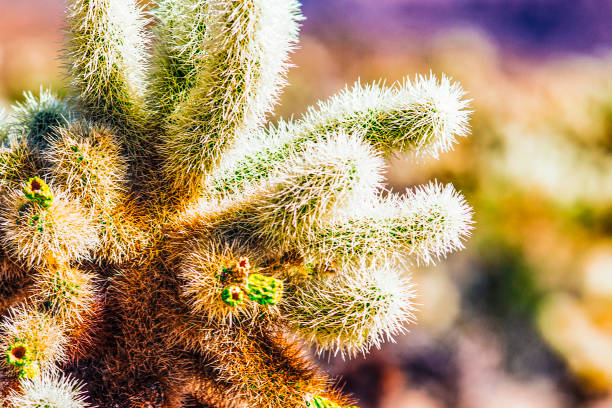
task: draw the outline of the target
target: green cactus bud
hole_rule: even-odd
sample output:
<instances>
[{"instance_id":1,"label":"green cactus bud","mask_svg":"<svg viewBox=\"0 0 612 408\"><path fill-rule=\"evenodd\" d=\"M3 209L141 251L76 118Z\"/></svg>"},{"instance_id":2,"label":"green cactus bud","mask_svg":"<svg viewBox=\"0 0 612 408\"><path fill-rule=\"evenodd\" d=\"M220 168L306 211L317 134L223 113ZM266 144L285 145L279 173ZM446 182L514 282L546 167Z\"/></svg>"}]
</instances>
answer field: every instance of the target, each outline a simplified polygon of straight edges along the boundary
<instances>
[{"instance_id":1,"label":"green cactus bud","mask_svg":"<svg viewBox=\"0 0 612 408\"><path fill-rule=\"evenodd\" d=\"M36 176L29 179L24 188L24 194L30 201L38 203L45 208L48 208L51 204L53 200L53 195L49 187L43 180Z\"/></svg>"},{"instance_id":2,"label":"green cactus bud","mask_svg":"<svg viewBox=\"0 0 612 408\"><path fill-rule=\"evenodd\" d=\"M282 281L271 277L267 277L260 274L253 274L248 277L247 282L248 298L262 305L276 305L282 296L283 289L283 285Z\"/></svg>"},{"instance_id":3,"label":"green cactus bud","mask_svg":"<svg viewBox=\"0 0 612 408\"><path fill-rule=\"evenodd\" d=\"M344 408L339 405L340 404L335 403L327 398L325 398L320 396L316 396L311 399L311 400L306 402L307 407L318 408ZM346 408L359 408L355 406L351 406L349 407L343 407Z\"/></svg>"},{"instance_id":4,"label":"green cactus bud","mask_svg":"<svg viewBox=\"0 0 612 408\"><path fill-rule=\"evenodd\" d=\"M243 304L244 300L244 296L242 290L237 286L229 286L222 291L221 296L222 300L228 305L234 307Z\"/></svg>"},{"instance_id":5,"label":"green cactus bud","mask_svg":"<svg viewBox=\"0 0 612 408\"><path fill-rule=\"evenodd\" d=\"M26 365L30 361L32 357L32 351L29 345L21 341L17 341L9 347L5 354L8 363L13 366L17 367L21 367Z\"/></svg>"}]
</instances>

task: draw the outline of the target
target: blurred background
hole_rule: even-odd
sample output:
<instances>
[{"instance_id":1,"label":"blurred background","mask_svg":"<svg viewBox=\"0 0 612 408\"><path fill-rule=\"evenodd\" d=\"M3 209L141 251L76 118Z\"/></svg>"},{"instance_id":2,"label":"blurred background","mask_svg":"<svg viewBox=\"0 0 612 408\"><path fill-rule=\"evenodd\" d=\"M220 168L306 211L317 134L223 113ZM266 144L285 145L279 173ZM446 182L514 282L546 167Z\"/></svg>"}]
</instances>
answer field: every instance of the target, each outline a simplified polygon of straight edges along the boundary
<instances>
[{"instance_id":1,"label":"blurred background","mask_svg":"<svg viewBox=\"0 0 612 408\"><path fill-rule=\"evenodd\" d=\"M390 160L389 185L396 191L433 179L456 184L475 208L476 228L466 250L433 268L417 268L411 272L418 287L420 310L410 333L366 357L349 361L323 356L320 361L333 375L343 375L342 385L357 396L362 408L401 408L612 407L612 0L302 0L305 16L301 47L294 56L294 67L278 115L299 115L307 106L340 90L347 83L385 79L390 83L409 75L445 72L463 84L473 102L472 136L437 161L418 163L405 156ZM41 84L63 94L60 59L63 0L0 0L0 104L7 105L23 98L22 90L38 91Z\"/></svg>"}]
</instances>

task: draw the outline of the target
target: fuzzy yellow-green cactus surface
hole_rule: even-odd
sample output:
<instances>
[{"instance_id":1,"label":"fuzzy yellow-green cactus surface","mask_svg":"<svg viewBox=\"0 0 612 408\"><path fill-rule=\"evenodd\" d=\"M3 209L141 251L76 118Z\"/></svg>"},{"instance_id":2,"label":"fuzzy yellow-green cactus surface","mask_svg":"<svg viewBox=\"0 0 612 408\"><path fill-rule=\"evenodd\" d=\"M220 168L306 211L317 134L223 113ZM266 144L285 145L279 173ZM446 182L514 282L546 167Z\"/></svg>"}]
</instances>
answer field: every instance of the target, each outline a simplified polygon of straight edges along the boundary
<instances>
[{"instance_id":1,"label":"fuzzy yellow-green cactus surface","mask_svg":"<svg viewBox=\"0 0 612 408\"><path fill-rule=\"evenodd\" d=\"M471 228L471 209L453 187L435 182L398 194L384 189L385 157L398 152L418 158L435 158L468 133L469 110L462 88L445 76L419 76L390 85L357 83L307 111L303 118L268 123L268 118L285 83L289 55L296 45L301 17L297 0L158 0L143 8L134 0L68 0L65 62L71 93L64 101L43 90L38 97L29 93L0 125L3 146L0 150L0 336L0 407L81 407L346 408L356 403L313 363L307 348L350 358L403 333L413 318L413 289L405 270L415 263L433 263L461 247Z\"/></svg>"}]
</instances>

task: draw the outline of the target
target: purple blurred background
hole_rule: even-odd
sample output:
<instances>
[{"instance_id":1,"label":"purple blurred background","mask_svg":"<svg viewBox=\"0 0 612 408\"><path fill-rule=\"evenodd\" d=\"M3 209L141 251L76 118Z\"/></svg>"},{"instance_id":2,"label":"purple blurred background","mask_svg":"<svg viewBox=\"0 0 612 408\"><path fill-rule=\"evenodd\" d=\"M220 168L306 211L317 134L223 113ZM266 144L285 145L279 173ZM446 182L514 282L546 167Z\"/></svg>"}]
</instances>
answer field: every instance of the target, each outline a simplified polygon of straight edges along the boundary
<instances>
[{"instance_id":1,"label":"purple blurred background","mask_svg":"<svg viewBox=\"0 0 612 408\"><path fill-rule=\"evenodd\" d=\"M479 30L486 34L505 50L539 57L571 52L586 53L607 50L612 46L612 2L607 0L332 0L302 0L304 12L310 18L305 27L307 32L333 39L338 36L338 30L349 32L366 40L386 38L401 42L410 42L435 35L448 29L467 28Z\"/></svg>"}]
</instances>

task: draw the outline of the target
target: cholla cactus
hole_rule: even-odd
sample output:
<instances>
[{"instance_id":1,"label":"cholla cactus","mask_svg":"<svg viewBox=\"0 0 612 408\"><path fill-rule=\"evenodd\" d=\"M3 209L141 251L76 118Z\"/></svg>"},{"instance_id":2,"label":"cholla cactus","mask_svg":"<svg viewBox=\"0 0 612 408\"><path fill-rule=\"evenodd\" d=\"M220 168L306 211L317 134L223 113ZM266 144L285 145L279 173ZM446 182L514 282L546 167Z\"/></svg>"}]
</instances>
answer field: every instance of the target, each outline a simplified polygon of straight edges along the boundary
<instances>
[{"instance_id":1,"label":"cholla cactus","mask_svg":"<svg viewBox=\"0 0 612 408\"><path fill-rule=\"evenodd\" d=\"M471 227L471 210L454 188L436 183L399 195L384 191L385 156L397 151L433 158L467 134L469 113L462 89L447 78L419 77L393 85L358 83L309 111L302 119L266 126L265 121L285 83L289 52L295 47L301 17L296 0L160 0L145 13L134 0L69 0L66 64L73 95L63 102L46 90L15 107L14 117L0 126L5 145L0 153L0 245L0 313L6 315L0 329L0 400L10 407L83 407L90 403L105 407L178 407L196 404L218 407L347 407L352 403L311 362L299 338L319 350L349 356L362 353L404 331L413 317L413 290L401 267L412 262L432 262L461 246Z\"/></svg>"}]
</instances>

